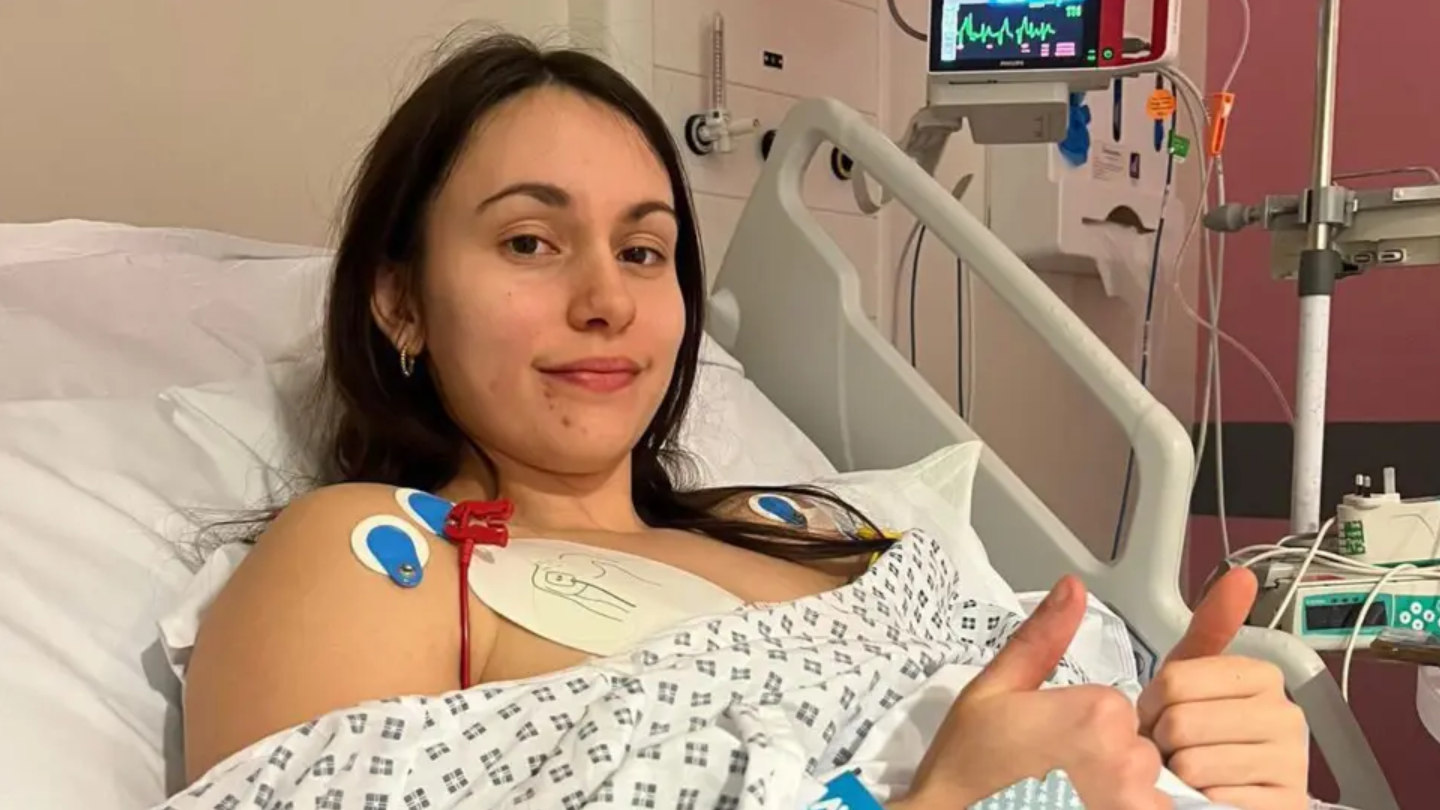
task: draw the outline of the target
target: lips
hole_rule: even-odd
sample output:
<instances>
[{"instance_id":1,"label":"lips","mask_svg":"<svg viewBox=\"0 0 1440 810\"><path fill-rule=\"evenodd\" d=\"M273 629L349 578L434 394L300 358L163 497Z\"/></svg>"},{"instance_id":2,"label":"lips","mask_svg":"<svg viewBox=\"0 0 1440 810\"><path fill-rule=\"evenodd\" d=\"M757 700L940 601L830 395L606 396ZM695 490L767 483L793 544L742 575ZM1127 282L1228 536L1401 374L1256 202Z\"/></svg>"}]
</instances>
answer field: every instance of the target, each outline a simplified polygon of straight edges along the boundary
<instances>
[{"instance_id":1,"label":"lips","mask_svg":"<svg viewBox=\"0 0 1440 810\"><path fill-rule=\"evenodd\" d=\"M594 357L542 368L542 372L550 379L595 393L613 393L631 385L642 370L640 364L626 357Z\"/></svg>"}]
</instances>

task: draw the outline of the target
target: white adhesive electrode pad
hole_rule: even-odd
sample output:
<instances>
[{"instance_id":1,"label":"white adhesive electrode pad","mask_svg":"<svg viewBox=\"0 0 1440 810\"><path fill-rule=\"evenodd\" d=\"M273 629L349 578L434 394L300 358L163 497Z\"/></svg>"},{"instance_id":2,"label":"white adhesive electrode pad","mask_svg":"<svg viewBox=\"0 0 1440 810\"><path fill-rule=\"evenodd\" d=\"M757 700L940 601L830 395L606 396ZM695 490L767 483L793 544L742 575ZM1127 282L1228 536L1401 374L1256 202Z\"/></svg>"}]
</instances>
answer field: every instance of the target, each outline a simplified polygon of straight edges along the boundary
<instances>
[{"instance_id":1,"label":"white adhesive electrode pad","mask_svg":"<svg viewBox=\"0 0 1440 810\"><path fill-rule=\"evenodd\" d=\"M352 530L351 541L352 551L364 566L375 572L387 576L400 587L410 588L419 585L423 577L423 570L429 559L429 544L414 526L402 518L381 514L364 519Z\"/></svg>"},{"instance_id":2,"label":"white adhesive electrode pad","mask_svg":"<svg viewBox=\"0 0 1440 810\"><path fill-rule=\"evenodd\" d=\"M478 599L505 618L546 639L597 656L614 655L643 638L695 617L724 613L743 606L742 601L724 589L681 569L631 554L564 541L544 539L516 539L506 547L478 549L469 569L469 584Z\"/></svg>"}]
</instances>

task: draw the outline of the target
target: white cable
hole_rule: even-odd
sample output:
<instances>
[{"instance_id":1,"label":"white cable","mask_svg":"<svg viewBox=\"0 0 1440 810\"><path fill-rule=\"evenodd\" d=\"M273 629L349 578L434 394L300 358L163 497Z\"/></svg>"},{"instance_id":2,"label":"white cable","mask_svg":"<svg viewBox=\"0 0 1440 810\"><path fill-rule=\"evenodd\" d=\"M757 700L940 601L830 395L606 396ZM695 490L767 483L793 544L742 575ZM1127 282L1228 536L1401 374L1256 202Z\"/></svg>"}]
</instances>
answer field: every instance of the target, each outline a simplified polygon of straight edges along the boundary
<instances>
[{"instance_id":1,"label":"white cable","mask_svg":"<svg viewBox=\"0 0 1440 810\"><path fill-rule=\"evenodd\" d=\"M1241 8L1241 39L1236 56L1230 70L1221 86L1221 92L1229 92L1247 54L1251 36L1252 10L1249 0L1239 0Z\"/></svg>"},{"instance_id":2,"label":"white cable","mask_svg":"<svg viewBox=\"0 0 1440 810\"><path fill-rule=\"evenodd\" d=\"M1204 319L1189 302L1180 283L1182 277L1178 271L1191 241L1198 232L1205 208L1203 202L1208 200L1208 191L1211 186L1215 164L1207 161L1202 166L1201 198L1202 204L1192 217L1179 253L1175 259L1177 270L1172 278L1174 295L1187 316L1236 350L1257 369L1269 386L1285 416L1287 423L1294 423L1293 412L1282 389L1269 369L1248 347L1222 329L1212 329L1212 323ZM1167 68L1161 72L1187 89L1180 95L1192 130L1199 132L1203 131L1201 121L1208 122L1208 114L1195 112L1196 103L1203 109L1203 99L1185 74ZM1203 430L1206 420L1201 419L1200 423ZM1203 449L1203 442L1198 443Z\"/></svg>"},{"instance_id":3,"label":"white cable","mask_svg":"<svg viewBox=\"0 0 1440 810\"><path fill-rule=\"evenodd\" d=\"M1224 261L1224 237L1220 236L1218 248L1218 267L1212 262L1209 235L1202 239L1201 250L1210 308L1210 320L1202 320L1185 299L1181 282L1184 256L1199 227L1209 196L1212 177L1216 179L1216 192L1219 205L1225 202L1222 160L1218 156L1212 160L1207 158L1200 163L1200 204L1194 214L1175 261L1173 280L1174 294L1190 317L1208 330L1209 337L1205 381L1195 466L1192 470L1192 489L1198 474L1199 464L1204 452L1212 393L1216 411L1216 464L1217 510L1220 522L1222 542L1227 558L1231 551L1225 503L1223 444L1220 427L1223 423L1219 342L1222 334L1219 324L1223 289ZM1176 82L1192 128L1197 138L1203 138L1206 131L1201 122L1208 124L1203 94L1195 83L1179 70L1164 67L1161 72ZM1228 92L1247 56L1251 30L1251 9L1249 0L1240 0L1242 15L1241 40L1235 57L1221 87L1222 92ZM1267 379L1274 380L1248 349L1244 354L1258 364Z\"/></svg>"},{"instance_id":4,"label":"white cable","mask_svg":"<svg viewBox=\"0 0 1440 810\"><path fill-rule=\"evenodd\" d=\"M1199 229L1213 174L1213 163L1207 159L1200 162L1201 174L1200 204L1192 215L1176 259L1172 285L1174 296L1197 324L1208 328L1212 325L1207 323L1186 302L1181 282L1184 258L1192 240ZM1191 489L1196 483L1208 433L1209 415L1213 377L1212 351L1207 351L1207 361L1200 417L1196 420L1200 427L1196 442L1197 449L1191 479ZM1203 111L1203 100L1197 96L1192 82L1177 71L1166 69L1162 73L1176 80L1178 84L1187 89L1181 96L1192 130L1197 134L1204 131L1200 121L1207 120L1203 113L1197 114L1193 104L1199 104ZM1202 239L1202 258L1208 255L1208 241ZM1168 307L1168 296L1161 316Z\"/></svg>"},{"instance_id":5,"label":"white cable","mask_svg":"<svg viewBox=\"0 0 1440 810\"><path fill-rule=\"evenodd\" d=\"M1316 535L1315 540L1306 555L1291 585L1267 627L1274 630L1279 625L1281 618L1297 593L1308 570L1316 556L1320 552L1324 537L1336 519L1332 517L1322 525Z\"/></svg>"},{"instance_id":6,"label":"white cable","mask_svg":"<svg viewBox=\"0 0 1440 810\"><path fill-rule=\"evenodd\" d=\"M1225 496L1226 492L1224 473L1222 386L1221 356L1219 348L1219 322L1222 302L1225 254L1225 235L1219 234L1217 240L1216 250L1218 254L1214 267L1210 267L1210 258L1207 250L1207 273L1212 289L1211 310L1210 351L1213 356L1214 380L1215 443L1216 495L1217 510L1223 551L1227 555L1231 552ZM1226 198L1224 177L1223 158L1217 155L1214 162L1217 200L1222 206Z\"/></svg>"},{"instance_id":7,"label":"white cable","mask_svg":"<svg viewBox=\"0 0 1440 810\"><path fill-rule=\"evenodd\" d=\"M1247 546L1228 558L1242 567L1250 568L1273 559L1289 557L1305 557L1309 555L1310 548L1266 545ZM1339 554L1322 550L1314 554L1315 561L1324 563L1328 568L1364 576L1373 576L1381 574L1390 569L1357 561ZM1440 580L1440 568L1417 569L1423 578ZM1246 558L1250 554L1254 555Z\"/></svg>"},{"instance_id":8,"label":"white cable","mask_svg":"<svg viewBox=\"0 0 1440 810\"><path fill-rule=\"evenodd\" d=\"M1223 159L1218 158L1201 163L1201 204L1194 213L1175 261L1176 271L1172 277L1174 296L1189 317L1206 330L1208 337L1204 391L1201 400L1196 460L1192 472L1192 487L1197 475L1206 445L1210 423L1210 406L1216 407L1215 424L1223 424L1220 384L1220 339L1230 344L1257 368L1269 385L1289 422L1293 423L1293 414L1282 390L1265 364L1246 347L1219 327L1218 320L1223 297L1224 256L1225 242L1221 236L1214 250L1220 255L1212 257L1209 234L1203 235L1201 245L1204 274L1210 301L1210 318L1202 318L1188 302L1181 284L1183 261L1192 240L1197 235L1210 188L1214 185L1220 205L1225 201ZM1209 121L1203 112L1204 102L1193 82L1184 73L1168 68L1161 71L1181 89L1180 95L1192 131L1203 132L1201 121ZM1217 430L1216 443L1217 510L1221 525L1221 540L1227 557L1231 550L1225 501L1223 441Z\"/></svg>"},{"instance_id":9,"label":"white cable","mask_svg":"<svg viewBox=\"0 0 1440 810\"><path fill-rule=\"evenodd\" d=\"M1280 544L1250 546L1227 557L1227 562L1250 568L1274 559L1300 556L1302 560L1284 597L1267 627L1271 629L1277 628L1297 594L1310 567L1316 562L1323 562L1331 572L1378 579L1370 589L1347 639L1341 674L1342 697L1349 702L1349 676L1355 651L1366 618L1385 585L1403 572L1423 581L1440 581L1440 565L1418 566L1412 563L1403 563L1390 568L1359 561L1331 552L1321 550L1324 538L1336 518L1331 517L1312 538L1305 535L1282 537ZM1307 540L1312 544L1305 550L1285 544L1296 540Z\"/></svg>"},{"instance_id":10,"label":"white cable","mask_svg":"<svg viewBox=\"0 0 1440 810\"><path fill-rule=\"evenodd\" d=\"M1361 608L1350 636L1347 641L1342 668L1341 687L1342 697L1348 704L1350 672L1355 647L1364 624L1364 620L1370 608L1386 583L1398 573L1408 570L1414 570L1414 566L1407 563L1395 567L1386 572L1372 588Z\"/></svg>"}]
</instances>

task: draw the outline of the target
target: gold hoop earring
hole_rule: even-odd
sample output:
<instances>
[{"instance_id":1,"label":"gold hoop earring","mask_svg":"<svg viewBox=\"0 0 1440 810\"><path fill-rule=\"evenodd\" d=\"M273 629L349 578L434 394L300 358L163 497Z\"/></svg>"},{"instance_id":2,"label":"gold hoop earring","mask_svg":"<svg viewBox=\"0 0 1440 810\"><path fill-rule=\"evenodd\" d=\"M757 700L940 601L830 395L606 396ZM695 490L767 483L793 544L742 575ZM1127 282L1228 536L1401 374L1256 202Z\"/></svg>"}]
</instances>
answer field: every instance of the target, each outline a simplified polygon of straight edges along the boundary
<instances>
[{"instance_id":1,"label":"gold hoop earring","mask_svg":"<svg viewBox=\"0 0 1440 810\"><path fill-rule=\"evenodd\" d=\"M400 369L403 376L407 378L412 377L415 369L416 357L410 353L407 347L402 346L399 350Z\"/></svg>"}]
</instances>

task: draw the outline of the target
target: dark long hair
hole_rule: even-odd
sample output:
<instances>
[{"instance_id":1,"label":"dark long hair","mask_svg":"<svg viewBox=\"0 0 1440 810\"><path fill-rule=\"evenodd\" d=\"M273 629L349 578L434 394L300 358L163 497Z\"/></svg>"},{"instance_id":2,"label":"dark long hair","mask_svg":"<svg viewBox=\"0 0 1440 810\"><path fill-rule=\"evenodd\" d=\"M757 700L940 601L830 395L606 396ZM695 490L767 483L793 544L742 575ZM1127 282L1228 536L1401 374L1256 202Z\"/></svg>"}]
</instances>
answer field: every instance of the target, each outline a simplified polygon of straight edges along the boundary
<instances>
[{"instance_id":1,"label":"dark long hair","mask_svg":"<svg viewBox=\"0 0 1440 810\"><path fill-rule=\"evenodd\" d=\"M479 451L451 416L422 358L410 376L403 375L397 350L372 318L371 299L382 267L397 271L402 292L416 303L425 266L424 222L432 203L477 124L501 104L539 87L560 86L607 105L633 123L667 170L673 195L679 231L674 260L685 309L685 329L672 378L656 413L632 452L632 488L636 510L647 525L702 533L732 544L794 561L834 558L885 549L887 541L838 541L788 526L727 519L715 510L747 488L691 489L684 486L687 461L674 443L695 382L704 323L705 278L700 240L680 155L663 118L625 78L598 58L572 49L543 50L523 38L494 34L462 47L443 60L393 114L367 152L351 192L331 283L325 329L322 393L333 409L323 441L320 483L372 482L432 491L448 483L459 473L467 448ZM778 488L828 501L864 525L870 522L838 498L817 488Z\"/></svg>"}]
</instances>

